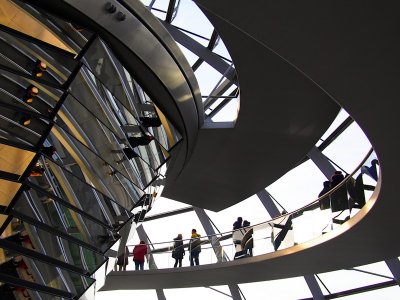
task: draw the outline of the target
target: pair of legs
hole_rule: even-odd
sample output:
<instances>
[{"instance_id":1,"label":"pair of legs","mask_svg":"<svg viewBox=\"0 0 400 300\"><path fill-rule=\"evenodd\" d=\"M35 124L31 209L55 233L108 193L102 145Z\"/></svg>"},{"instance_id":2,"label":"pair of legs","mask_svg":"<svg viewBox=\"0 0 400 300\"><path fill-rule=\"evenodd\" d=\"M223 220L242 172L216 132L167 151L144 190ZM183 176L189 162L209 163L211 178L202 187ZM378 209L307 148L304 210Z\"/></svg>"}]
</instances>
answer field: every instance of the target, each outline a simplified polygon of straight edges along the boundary
<instances>
[{"instance_id":1,"label":"pair of legs","mask_svg":"<svg viewBox=\"0 0 400 300\"><path fill-rule=\"evenodd\" d=\"M126 271L126 264L122 265L118 265L118 271Z\"/></svg>"},{"instance_id":2,"label":"pair of legs","mask_svg":"<svg viewBox=\"0 0 400 300\"><path fill-rule=\"evenodd\" d=\"M144 261L135 261L135 270L143 270L144 268Z\"/></svg>"},{"instance_id":3,"label":"pair of legs","mask_svg":"<svg viewBox=\"0 0 400 300\"><path fill-rule=\"evenodd\" d=\"M177 258L179 259L175 259L174 269L175 268L178 266L179 263L179 267L182 267L182 258Z\"/></svg>"},{"instance_id":4,"label":"pair of legs","mask_svg":"<svg viewBox=\"0 0 400 300\"><path fill-rule=\"evenodd\" d=\"M198 265L199 265L199 252L192 252L190 256L190 264L191 266Z\"/></svg>"}]
</instances>

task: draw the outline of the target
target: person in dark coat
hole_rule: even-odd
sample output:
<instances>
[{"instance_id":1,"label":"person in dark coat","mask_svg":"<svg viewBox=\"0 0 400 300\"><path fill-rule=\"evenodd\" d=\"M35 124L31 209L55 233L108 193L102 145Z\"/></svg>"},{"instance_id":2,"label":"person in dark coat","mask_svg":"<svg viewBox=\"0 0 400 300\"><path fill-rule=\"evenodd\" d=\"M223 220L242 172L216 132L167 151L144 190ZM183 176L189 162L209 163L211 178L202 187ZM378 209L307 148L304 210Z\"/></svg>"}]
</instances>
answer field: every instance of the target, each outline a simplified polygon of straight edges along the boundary
<instances>
[{"instance_id":1,"label":"person in dark coat","mask_svg":"<svg viewBox=\"0 0 400 300\"><path fill-rule=\"evenodd\" d=\"M330 208L330 200L329 196L326 196L319 200L319 205L321 210L327 209ZM322 190L319 194L318 197L321 197L327 193L331 190L331 182L329 181L324 181Z\"/></svg>"},{"instance_id":2,"label":"person in dark coat","mask_svg":"<svg viewBox=\"0 0 400 300\"><path fill-rule=\"evenodd\" d=\"M174 268L176 268L178 265L179 263L179 267L182 267L182 261L185 254L185 250L184 250L182 238L182 234L177 234L179 235L175 238L174 239L174 243L172 252L172 256L175 260Z\"/></svg>"},{"instance_id":3,"label":"person in dark coat","mask_svg":"<svg viewBox=\"0 0 400 300\"><path fill-rule=\"evenodd\" d=\"M147 128L150 127L158 127L162 125L161 120L157 117L141 117L139 118L142 123L143 126Z\"/></svg>"},{"instance_id":4,"label":"person in dark coat","mask_svg":"<svg viewBox=\"0 0 400 300\"><path fill-rule=\"evenodd\" d=\"M118 271L126 271L126 266L129 264L128 259L129 251L128 247L125 247L125 251L118 256L117 263L118 267Z\"/></svg>"},{"instance_id":5,"label":"person in dark coat","mask_svg":"<svg viewBox=\"0 0 400 300\"><path fill-rule=\"evenodd\" d=\"M128 137L129 144L130 144L132 148L134 148L138 146L145 146L149 144L150 142L154 140L154 137L150 135L145 134L142 136L136 136Z\"/></svg>"}]
</instances>

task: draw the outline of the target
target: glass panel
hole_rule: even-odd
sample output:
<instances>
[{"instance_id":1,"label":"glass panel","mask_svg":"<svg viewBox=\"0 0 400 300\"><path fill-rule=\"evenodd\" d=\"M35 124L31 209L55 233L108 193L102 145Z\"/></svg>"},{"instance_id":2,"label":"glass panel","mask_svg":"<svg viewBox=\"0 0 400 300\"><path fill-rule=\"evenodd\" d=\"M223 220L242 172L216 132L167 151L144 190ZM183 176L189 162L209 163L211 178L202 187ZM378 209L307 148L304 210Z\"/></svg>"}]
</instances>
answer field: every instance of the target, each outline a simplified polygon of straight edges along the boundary
<instances>
[{"instance_id":1,"label":"glass panel","mask_svg":"<svg viewBox=\"0 0 400 300\"><path fill-rule=\"evenodd\" d=\"M57 137L62 139L62 146L67 146L67 150L63 147L63 153L69 152L81 169L77 170L77 166L72 166L71 169L75 169L74 175L103 191L108 188L114 195L112 198L119 204L128 209L143 195L143 191L134 183L144 186L156 176L153 170L149 168L147 164L139 158L135 157L131 160L120 158L119 165L115 161L110 164L94 153L71 136L61 129L56 132L59 127L55 126L52 132L57 133ZM130 171L134 174L142 175L137 177L133 175L126 178L119 170L126 167L126 172ZM66 164L71 163L70 159ZM135 180L131 182L129 179ZM102 180L101 184L98 180ZM102 185L106 185L103 189ZM119 152L122 150L115 150ZM114 164L117 168L113 167Z\"/></svg>"},{"instance_id":2,"label":"glass panel","mask_svg":"<svg viewBox=\"0 0 400 300\"><path fill-rule=\"evenodd\" d=\"M84 131L84 136L60 120L56 122L61 128L81 141L83 140L90 141L90 145L86 143L89 148L97 154L88 153L88 149L82 149L82 147L76 143L79 148L85 153L93 157L93 155L101 157L101 165L97 165L98 169L104 168L105 162L116 169L129 180L136 185L143 188L147 183L146 181L142 182L140 180L141 176L139 170L141 165L145 168L145 164L141 162L139 156L142 152L130 149L133 155L137 155L135 159L129 159L126 156L120 157L123 152L119 155L117 154L121 144L126 148L129 144L126 140L125 134L118 136L101 122L101 121L95 118L88 109L80 104L77 100L72 97L68 97L65 104L69 111L76 115L75 119L80 129ZM146 150L141 156L148 159ZM155 156L151 151L151 159ZM99 159L94 157L95 161L99 161ZM123 164L127 159L129 162ZM132 172L134 170L137 172Z\"/></svg>"},{"instance_id":3,"label":"glass panel","mask_svg":"<svg viewBox=\"0 0 400 300\"><path fill-rule=\"evenodd\" d=\"M45 255L85 270L90 273L94 272L107 258L79 245L52 234L35 226L25 222L19 219L13 218L10 224L0 237L4 240L31 250L33 250Z\"/></svg>"},{"instance_id":4,"label":"glass panel","mask_svg":"<svg viewBox=\"0 0 400 300\"><path fill-rule=\"evenodd\" d=\"M79 295L94 282L94 279L87 277L50 265L28 257L14 253L6 249L0 248L4 255L2 263L0 266L0 272L15 278L18 278L45 286L57 289L63 291L70 292L75 295Z\"/></svg>"},{"instance_id":5,"label":"glass panel","mask_svg":"<svg viewBox=\"0 0 400 300\"><path fill-rule=\"evenodd\" d=\"M6 55L9 58L20 58L18 56L22 55L35 61L39 59L46 64L46 72L52 75L53 79L61 83L64 83L77 63L74 59L74 54L66 52L46 44L37 44L35 39L22 39L2 31L0 31L0 36L1 40L0 43L8 44L13 50L13 56L10 57L9 49L2 49L2 53ZM42 77L46 80L46 76Z\"/></svg>"},{"instance_id":6,"label":"glass panel","mask_svg":"<svg viewBox=\"0 0 400 300\"><path fill-rule=\"evenodd\" d=\"M0 118L0 130L5 132L14 137L8 138L9 136L5 136L3 135L5 139L15 140L19 139L25 141L30 144L36 145L45 131L49 125L48 121L38 118L28 113L11 109L5 107L1 107Z\"/></svg>"},{"instance_id":7,"label":"glass panel","mask_svg":"<svg viewBox=\"0 0 400 300\"><path fill-rule=\"evenodd\" d=\"M242 291L246 297L246 299L252 300L253 299L259 299L261 293L268 291L268 298L273 299L287 300L298 299L312 298L312 294L305 281L303 277L297 277L293 278L251 283L239 284L239 287Z\"/></svg>"},{"instance_id":8,"label":"glass panel","mask_svg":"<svg viewBox=\"0 0 400 300\"><path fill-rule=\"evenodd\" d=\"M214 28L210 22L194 2L188 1L181 1L179 7L178 12L175 18L172 23L174 25L209 39L211 36ZM204 46L208 45L208 40L199 40Z\"/></svg>"},{"instance_id":9,"label":"glass panel","mask_svg":"<svg viewBox=\"0 0 400 300\"><path fill-rule=\"evenodd\" d=\"M92 70L94 76L121 102L123 106L130 108L134 96L132 91L127 84L126 78L121 64L112 53L110 49L98 38L91 46L85 55L86 63L88 64L88 68ZM138 100L134 100L135 104Z\"/></svg>"},{"instance_id":10,"label":"glass panel","mask_svg":"<svg viewBox=\"0 0 400 300\"><path fill-rule=\"evenodd\" d=\"M221 79L222 75L207 63L203 62L199 68L195 71L196 78L197 78L200 88L201 94L206 96L210 95L215 86L217 82ZM204 101L207 98L203 98Z\"/></svg>"},{"instance_id":11,"label":"glass panel","mask_svg":"<svg viewBox=\"0 0 400 300\"><path fill-rule=\"evenodd\" d=\"M23 192L14 206L13 210L52 227L56 230L63 232L86 243L94 246L104 253L116 241L112 232L104 227L63 206L47 195L35 190L31 188Z\"/></svg>"},{"instance_id":12,"label":"glass panel","mask_svg":"<svg viewBox=\"0 0 400 300\"><path fill-rule=\"evenodd\" d=\"M30 177L29 180L60 198L102 222L105 224L112 225L120 221L126 222L130 218L132 214L121 206L72 174L68 171L56 164L48 160L46 164L48 167L48 173L40 177Z\"/></svg>"},{"instance_id":13,"label":"glass panel","mask_svg":"<svg viewBox=\"0 0 400 300\"><path fill-rule=\"evenodd\" d=\"M19 77L10 75L0 71L0 102L6 105L11 105L19 109L31 110L33 113L37 113L47 117L50 115L51 111L55 104L55 101L58 100L57 95L37 83L33 84L29 80ZM51 98L48 93L51 93L54 98Z\"/></svg>"},{"instance_id":14,"label":"glass panel","mask_svg":"<svg viewBox=\"0 0 400 300\"><path fill-rule=\"evenodd\" d=\"M339 293L339 292L353 289L358 288L365 286L376 284L390 280L389 278L385 278L375 275L357 271L351 270L340 270L318 274L318 275L326 287L329 289L330 293ZM371 272L377 274L381 273L382 268L376 265L377 269L371 270ZM321 288L324 292L324 294L328 294L325 288L321 284ZM365 267L363 266L359 267L354 268L360 270L361 270ZM387 273L384 267L383 272ZM340 278L340 280L336 279Z\"/></svg>"},{"instance_id":15,"label":"glass panel","mask_svg":"<svg viewBox=\"0 0 400 300\"><path fill-rule=\"evenodd\" d=\"M0 144L0 170L6 172L14 174L21 175L26 169L32 160L35 155L35 153L10 146L4 144Z\"/></svg>"},{"instance_id":16,"label":"glass panel","mask_svg":"<svg viewBox=\"0 0 400 300\"><path fill-rule=\"evenodd\" d=\"M17 183L0 179L0 205L3 206L7 207L19 189L21 185L20 183ZM2 223L3 222L0 222L0 227Z\"/></svg>"},{"instance_id":17,"label":"glass panel","mask_svg":"<svg viewBox=\"0 0 400 300\"><path fill-rule=\"evenodd\" d=\"M360 127L354 122L323 151L323 153L348 173L356 167L358 163L371 146L370 142L365 135ZM353 138L357 136L357 139Z\"/></svg>"},{"instance_id":18,"label":"glass panel","mask_svg":"<svg viewBox=\"0 0 400 300\"><path fill-rule=\"evenodd\" d=\"M74 52L67 46L68 42L62 42L63 38L70 33L66 30L56 30L50 31L49 26L56 23L57 19L51 16L46 13L45 17L52 19L51 23L45 20L46 26L38 20L44 19L39 11L35 10L21 2L16 5L14 3L7 1L3 1L2 6L2 12L0 22L2 24L7 24L7 26L43 41L47 43L68 51ZM62 33L61 37L57 37L55 32ZM55 30L59 28L51 28Z\"/></svg>"},{"instance_id":19,"label":"glass panel","mask_svg":"<svg viewBox=\"0 0 400 300\"><path fill-rule=\"evenodd\" d=\"M190 288L168 289L164 290L165 295L167 299L182 299L187 298L189 299L194 298L193 295L198 299L203 299L222 300L233 299L233 297L231 298L228 296L232 294L231 293L228 286L216 286L212 287L204 287ZM250 300L245 293L246 300Z\"/></svg>"},{"instance_id":20,"label":"glass panel","mask_svg":"<svg viewBox=\"0 0 400 300\"><path fill-rule=\"evenodd\" d=\"M304 163L291 170L272 184L266 188L271 195L279 195L279 203L288 211L293 211L310 203L310 200L317 199L318 195L322 188L322 183L327 179L318 168L310 159ZM287 182L291 182L291 188L287 189ZM294 189L297 192L294 200L293 193ZM362 158L357 161L359 163ZM307 177L303 175L307 173Z\"/></svg>"}]
</instances>

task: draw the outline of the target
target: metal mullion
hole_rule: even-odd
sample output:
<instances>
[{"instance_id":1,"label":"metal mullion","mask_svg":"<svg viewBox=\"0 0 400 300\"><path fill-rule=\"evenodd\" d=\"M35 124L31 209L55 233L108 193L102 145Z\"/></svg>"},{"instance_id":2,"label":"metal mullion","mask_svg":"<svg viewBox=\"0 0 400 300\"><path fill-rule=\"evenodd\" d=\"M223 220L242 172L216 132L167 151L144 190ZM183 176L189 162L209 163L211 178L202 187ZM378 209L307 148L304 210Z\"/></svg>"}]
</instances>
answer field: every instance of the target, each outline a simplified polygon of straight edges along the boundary
<instances>
[{"instance_id":1,"label":"metal mullion","mask_svg":"<svg viewBox=\"0 0 400 300\"><path fill-rule=\"evenodd\" d=\"M46 156L46 158L59 167L65 172L66 172L84 184L95 191L102 195L110 201L114 203L125 210L128 211L128 209L127 209L120 204L118 203L110 197L101 192L97 189L81 179L68 170L62 165L57 161L55 161L51 158ZM143 191L143 190L139 188L139 189Z\"/></svg>"},{"instance_id":2,"label":"metal mullion","mask_svg":"<svg viewBox=\"0 0 400 300\"><path fill-rule=\"evenodd\" d=\"M32 282L18 278L13 277L5 274L0 274L0 281L14 286L18 286L27 288L27 289L39 291L44 293L53 295L66 298L71 299L73 298L73 294L54 288L42 285Z\"/></svg>"},{"instance_id":3,"label":"metal mullion","mask_svg":"<svg viewBox=\"0 0 400 300\"><path fill-rule=\"evenodd\" d=\"M0 179L5 179L3 180L11 181L16 183L20 183L19 182L20 175L0 170Z\"/></svg>"},{"instance_id":4,"label":"metal mullion","mask_svg":"<svg viewBox=\"0 0 400 300\"><path fill-rule=\"evenodd\" d=\"M233 98L228 98L226 99L225 99L212 110L206 117L206 119L212 118L214 116L224 108ZM235 92L239 89L235 89L234 92L233 90L229 96L233 96L237 93Z\"/></svg>"},{"instance_id":5,"label":"metal mullion","mask_svg":"<svg viewBox=\"0 0 400 300\"><path fill-rule=\"evenodd\" d=\"M44 119L48 121L52 120L51 119L50 117L34 111L30 110L26 108L16 106L0 101L0 106L3 107L7 108L11 110L24 113L34 117L38 119Z\"/></svg>"},{"instance_id":6,"label":"metal mullion","mask_svg":"<svg viewBox=\"0 0 400 300\"><path fill-rule=\"evenodd\" d=\"M113 228L107 224L104 223L100 220L96 218L76 207L71 204L65 200L43 189L39 186L27 180L24 183L25 185L30 187L36 190L38 190L42 193L63 205L64 206L87 218L105 228L112 230Z\"/></svg>"},{"instance_id":7,"label":"metal mullion","mask_svg":"<svg viewBox=\"0 0 400 300\"><path fill-rule=\"evenodd\" d=\"M149 221L156 220L162 218L176 215L193 211L195 209L192 207L186 207L188 208L184 208L172 211L166 212L151 216L146 217L144 220L145 223L145 221Z\"/></svg>"},{"instance_id":8,"label":"metal mullion","mask_svg":"<svg viewBox=\"0 0 400 300\"><path fill-rule=\"evenodd\" d=\"M172 22L172 19L175 7L176 1L177 0L170 0L169 3L166 15L165 22L170 23Z\"/></svg>"},{"instance_id":9,"label":"metal mullion","mask_svg":"<svg viewBox=\"0 0 400 300\"><path fill-rule=\"evenodd\" d=\"M29 151L31 152L35 152L36 149L32 146L31 146L18 142L5 139L4 139L0 137L0 144L4 144L9 146L23 150Z\"/></svg>"}]
</instances>

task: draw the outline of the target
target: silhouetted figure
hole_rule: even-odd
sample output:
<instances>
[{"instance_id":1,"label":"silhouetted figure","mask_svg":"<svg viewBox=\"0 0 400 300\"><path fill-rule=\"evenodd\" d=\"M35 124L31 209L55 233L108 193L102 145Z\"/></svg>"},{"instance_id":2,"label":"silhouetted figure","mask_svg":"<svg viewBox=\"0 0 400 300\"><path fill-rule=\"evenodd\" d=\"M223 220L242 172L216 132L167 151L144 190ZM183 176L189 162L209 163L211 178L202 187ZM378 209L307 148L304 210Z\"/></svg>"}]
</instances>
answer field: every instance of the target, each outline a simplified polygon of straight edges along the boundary
<instances>
[{"instance_id":1,"label":"silhouetted figure","mask_svg":"<svg viewBox=\"0 0 400 300\"><path fill-rule=\"evenodd\" d=\"M182 238L182 234L177 234L179 235L175 238L174 239L174 243L172 252L172 256L175 260L174 268L176 268L178 265L179 263L179 267L182 267L182 261L185 254L185 250L184 250Z\"/></svg>"},{"instance_id":2,"label":"silhouetted figure","mask_svg":"<svg viewBox=\"0 0 400 300\"><path fill-rule=\"evenodd\" d=\"M41 150L42 153L47 156L52 157L52 155L56 153L56 150L54 146L46 146L48 147L43 147Z\"/></svg>"},{"instance_id":3,"label":"silhouetted figure","mask_svg":"<svg viewBox=\"0 0 400 300\"><path fill-rule=\"evenodd\" d=\"M147 128L150 127L158 127L162 125L161 120L157 117L141 117L139 118L142 123L143 126Z\"/></svg>"},{"instance_id":4,"label":"silhouetted figure","mask_svg":"<svg viewBox=\"0 0 400 300\"><path fill-rule=\"evenodd\" d=\"M331 197L327 196L319 200L320 209L322 210L330 208L330 198ZM322 190L319 194L318 197L321 197L327 193L331 190L331 182L329 181L324 181Z\"/></svg>"},{"instance_id":5,"label":"silhouetted figure","mask_svg":"<svg viewBox=\"0 0 400 300\"><path fill-rule=\"evenodd\" d=\"M335 171L331 178L331 188L333 188L343 181L344 177L344 176L341 171Z\"/></svg>"},{"instance_id":6,"label":"silhouetted figure","mask_svg":"<svg viewBox=\"0 0 400 300\"><path fill-rule=\"evenodd\" d=\"M336 189L335 191L331 192L329 197L330 199L330 203L331 211L334 212L341 211L345 210L349 208L348 198L346 185L342 185L342 186ZM345 178L341 171L335 171L331 178L331 188L333 189L337 187L344 179Z\"/></svg>"},{"instance_id":7,"label":"silhouetted figure","mask_svg":"<svg viewBox=\"0 0 400 300\"><path fill-rule=\"evenodd\" d=\"M190 266L199 265L199 255L201 251L201 244L200 235L198 234L197 233L196 229L192 229L191 239L189 244L190 256Z\"/></svg>"},{"instance_id":8,"label":"silhouetted figure","mask_svg":"<svg viewBox=\"0 0 400 300\"><path fill-rule=\"evenodd\" d=\"M128 140L132 148L134 148L138 146L145 146L149 144L150 142L154 140L154 137L150 135L146 135L146 134L142 136L138 136L128 137Z\"/></svg>"},{"instance_id":9,"label":"silhouetted figure","mask_svg":"<svg viewBox=\"0 0 400 300\"><path fill-rule=\"evenodd\" d=\"M238 217L237 219L233 224L233 230L239 229L242 228L243 224L242 226L242 217Z\"/></svg>"},{"instance_id":10,"label":"silhouetted figure","mask_svg":"<svg viewBox=\"0 0 400 300\"><path fill-rule=\"evenodd\" d=\"M145 258L148 252L148 248L144 241L140 241L140 243L134 247L133 252L133 260L135 263L135 270L143 270L144 268L144 266Z\"/></svg>"},{"instance_id":11,"label":"silhouetted figure","mask_svg":"<svg viewBox=\"0 0 400 300\"><path fill-rule=\"evenodd\" d=\"M378 177L378 169L377 165L379 165L379 161L376 159L375 159L371 161L371 165L370 167L366 166L363 166L361 169L361 173L365 174L369 176L376 181L377 181Z\"/></svg>"},{"instance_id":12,"label":"silhouetted figure","mask_svg":"<svg viewBox=\"0 0 400 300\"><path fill-rule=\"evenodd\" d=\"M319 193L318 197L321 197L322 196L331 190L331 182L329 181L324 181L323 184L323 188L321 192Z\"/></svg>"},{"instance_id":13,"label":"silhouetted figure","mask_svg":"<svg viewBox=\"0 0 400 300\"><path fill-rule=\"evenodd\" d=\"M112 153L123 153L126 155L123 158L115 162L118 164L122 163L123 162L128 159L128 160L139 157L139 155L132 149L128 147L124 147L123 149L117 150L111 150Z\"/></svg>"}]
</instances>

